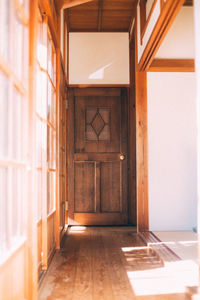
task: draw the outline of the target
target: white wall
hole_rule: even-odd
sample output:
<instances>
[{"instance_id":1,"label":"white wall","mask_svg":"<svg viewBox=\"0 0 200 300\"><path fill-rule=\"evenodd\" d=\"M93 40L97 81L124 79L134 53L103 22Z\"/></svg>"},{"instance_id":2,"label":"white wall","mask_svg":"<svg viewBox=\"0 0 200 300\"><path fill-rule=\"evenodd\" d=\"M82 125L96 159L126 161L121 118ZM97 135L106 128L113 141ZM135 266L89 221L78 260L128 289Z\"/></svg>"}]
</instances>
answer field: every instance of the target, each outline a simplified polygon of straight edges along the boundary
<instances>
[{"instance_id":1,"label":"white wall","mask_svg":"<svg viewBox=\"0 0 200 300\"><path fill-rule=\"evenodd\" d=\"M175 19L164 40L155 57L158 58L180 58L178 59L185 58L194 58L194 25L193 18L194 20L193 13L193 7L189 7L183 6Z\"/></svg>"},{"instance_id":2,"label":"white wall","mask_svg":"<svg viewBox=\"0 0 200 300\"><path fill-rule=\"evenodd\" d=\"M69 83L72 84L129 84L129 37L128 33L69 33Z\"/></svg>"},{"instance_id":3,"label":"white wall","mask_svg":"<svg viewBox=\"0 0 200 300\"><path fill-rule=\"evenodd\" d=\"M197 150L196 139L197 130L196 129L196 108L195 104L196 100L195 93L196 89L195 84L195 73L148 73L147 77L148 97L148 115L149 163L149 210L150 230L191 230L196 224L197 198L197 179L196 171L197 161L196 154Z\"/></svg>"}]
</instances>

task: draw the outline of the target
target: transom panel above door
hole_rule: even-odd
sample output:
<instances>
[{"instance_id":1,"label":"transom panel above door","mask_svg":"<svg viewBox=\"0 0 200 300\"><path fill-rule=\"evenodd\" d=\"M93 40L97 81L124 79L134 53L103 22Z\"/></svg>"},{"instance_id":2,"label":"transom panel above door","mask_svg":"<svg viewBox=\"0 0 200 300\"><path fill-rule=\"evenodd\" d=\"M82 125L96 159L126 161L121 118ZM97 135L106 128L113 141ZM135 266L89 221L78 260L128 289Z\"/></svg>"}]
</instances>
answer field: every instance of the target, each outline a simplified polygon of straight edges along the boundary
<instances>
[{"instance_id":1,"label":"transom panel above door","mask_svg":"<svg viewBox=\"0 0 200 300\"><path fill-rule=\"evenodd\" d=\"M70 89L69 94L69 105L68 126L69 142L68 173L68 190L69 212L69 224L92 225L114 225L127 224L127 105L126 90L118 88L87 88L83 89Z\"/></svg>"}]
</instances>

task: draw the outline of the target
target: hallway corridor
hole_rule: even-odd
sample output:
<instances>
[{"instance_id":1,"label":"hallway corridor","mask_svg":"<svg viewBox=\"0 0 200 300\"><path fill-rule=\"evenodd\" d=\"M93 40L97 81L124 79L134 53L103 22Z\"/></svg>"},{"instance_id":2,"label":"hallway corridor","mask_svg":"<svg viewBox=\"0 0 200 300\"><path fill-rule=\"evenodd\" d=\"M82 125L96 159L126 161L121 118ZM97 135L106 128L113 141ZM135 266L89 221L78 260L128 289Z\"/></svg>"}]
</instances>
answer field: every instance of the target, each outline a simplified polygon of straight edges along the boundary
<instances>
[{"instance_id":1,"label":"hallway corridor","mask_svg":"<svg viewBox=\"0 0 200 300\"><path fill-rule=\"evenodd\" d=\"M151 249L147 248L138 236L134 227L69 227L62 250L56 253L47 273L42 282L39 293L39 300L104 300L118 300L139 299L143 300L180 299L182 300L187 299L183 293L183 287L180 288L182 278L172 269L166 269Z\"/></svg>"}]
</instances>

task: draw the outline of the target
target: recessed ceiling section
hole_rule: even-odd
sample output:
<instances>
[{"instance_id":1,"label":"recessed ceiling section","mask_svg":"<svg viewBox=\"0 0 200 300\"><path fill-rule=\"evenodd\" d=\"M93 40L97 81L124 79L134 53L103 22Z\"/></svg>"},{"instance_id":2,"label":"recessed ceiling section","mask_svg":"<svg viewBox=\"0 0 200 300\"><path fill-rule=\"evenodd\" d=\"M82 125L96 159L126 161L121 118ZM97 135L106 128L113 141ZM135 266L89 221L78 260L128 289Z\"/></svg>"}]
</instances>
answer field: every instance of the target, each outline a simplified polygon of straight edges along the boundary
<instances>
[{"instance_id":1,"label":"recessed ceiling section","mask_svg":"<svg viewBox=\"0 0 200 300\"><path fill-rule=\"evenodd\" d=\"M67 12L69 31L72 32L128 32L133 18L135 4L135 0L95 0L69 9L68 8Z\"/></svg>"}]
</instances>

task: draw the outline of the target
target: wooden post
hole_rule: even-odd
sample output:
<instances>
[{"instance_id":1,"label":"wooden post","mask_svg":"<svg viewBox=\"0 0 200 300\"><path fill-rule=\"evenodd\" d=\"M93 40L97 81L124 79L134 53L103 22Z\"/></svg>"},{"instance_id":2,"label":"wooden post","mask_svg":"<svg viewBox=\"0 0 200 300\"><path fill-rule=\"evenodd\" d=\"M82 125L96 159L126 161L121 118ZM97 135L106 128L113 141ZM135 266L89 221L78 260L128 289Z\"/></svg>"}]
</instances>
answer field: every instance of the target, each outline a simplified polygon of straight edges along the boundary
<instances>
[{"instance_id":1,"label":"wooden post","mask_svg":"<svg viewBox=\"0 0 200 300\"><path fill-rule=\"evenodd\" d=\"M147 84L146 71L141 71L137 69L138 63L138 52L137 21L137 15L136 13L135 28L135 90L135 103L136 125L136 170L137 204L137 232L148 231L149 229L148 201L148 147L147 116Z\"/></svg>"},{"instance_id":2,"label":"wooden post","mask_svg":"<svg viewBox=\"0 0 200 300\"><path fill-rule=\"evenodd\" d=\"M61 32L60 24L61 14L59 10L58 17L57 26L58 30L57 33L57 38L58 44L56 50L56 249L60 249L60 193L59 188L60 162L59 152L60 148L59 142L60 130L60 74L61 70L60 67L61 63L60 58L60 30Z\"/></svg>"},{"instance_id":3,"label":"wooden post","mask_svg":"<svg viewBox=\"0 0 200 300\"><path fill-rule=\"evenodd\" d=\"M148 147L147 116L147 83L146 72L142 72L138 71L136 74L136 144L137 160L136 164L137 184L137 227L138 231L149 231L148 201Z\"/></svg>"}]
</instances>

